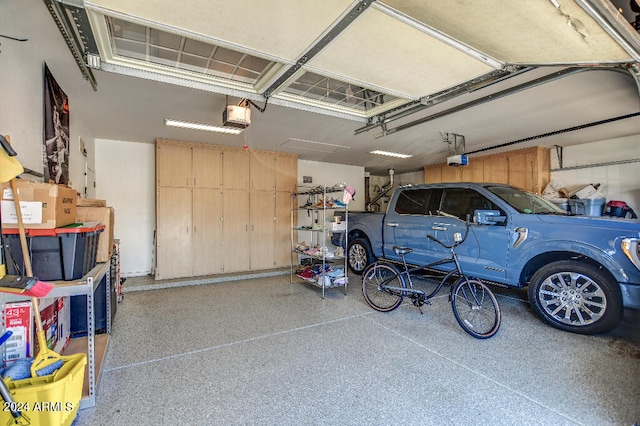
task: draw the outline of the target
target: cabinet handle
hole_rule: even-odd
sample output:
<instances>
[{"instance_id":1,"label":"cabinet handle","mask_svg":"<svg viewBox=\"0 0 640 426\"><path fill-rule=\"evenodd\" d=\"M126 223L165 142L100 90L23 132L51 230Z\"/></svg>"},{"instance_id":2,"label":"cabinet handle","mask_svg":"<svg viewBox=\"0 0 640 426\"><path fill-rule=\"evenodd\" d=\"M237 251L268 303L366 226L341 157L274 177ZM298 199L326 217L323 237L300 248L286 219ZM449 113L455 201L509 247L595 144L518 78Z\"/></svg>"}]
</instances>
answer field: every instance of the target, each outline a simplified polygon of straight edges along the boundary
<instances>
[{"instance_id":1,"label":"cabinet handle","mask_svg":"<svg viewBox=\"0 0 640 426\"><path fill-rule=\"evenodd\" d=\"M186 233L189 234L189 228L187 225L186 229Z\"/></svg>"}]
</instances>

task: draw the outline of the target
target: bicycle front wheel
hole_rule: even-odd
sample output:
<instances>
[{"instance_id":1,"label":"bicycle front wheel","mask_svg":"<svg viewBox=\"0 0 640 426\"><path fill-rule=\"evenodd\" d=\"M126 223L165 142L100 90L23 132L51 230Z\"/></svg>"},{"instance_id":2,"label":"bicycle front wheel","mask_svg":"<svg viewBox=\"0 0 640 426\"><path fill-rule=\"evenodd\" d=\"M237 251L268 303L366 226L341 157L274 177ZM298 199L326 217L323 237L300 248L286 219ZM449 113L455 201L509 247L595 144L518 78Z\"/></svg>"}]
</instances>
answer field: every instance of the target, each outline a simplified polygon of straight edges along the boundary
<instances>
[{"instance_id":1,"label":"bicycle front wheel","mask_svg":"<svg viewBox=\"0 0 640 426\"><path fill-rule=\"evenodd\" d=\"M402 293L398 288L405 288L404 283L396 267L390 264L377 262L367 267L362 274L362 289L365 300L373 309L383 312L388 312L397 308L401 303L403 298Z\"/></svg>"},{"instance_id":2,"label":"bicycle front wheel","mask_svg":"<svg viewBox=\"0 0 640 426\"><path fill-rule=\"evenodd\" d=\"M463 277L458 280L453 286L451 299L452 307L455 317L459 324L467 333L476 338L481 339L489 338L496 334L500 326L501 320L501 312L496 298L492 291L484 284L476 279L467 279Z\"/></svg>"}]
</instances>

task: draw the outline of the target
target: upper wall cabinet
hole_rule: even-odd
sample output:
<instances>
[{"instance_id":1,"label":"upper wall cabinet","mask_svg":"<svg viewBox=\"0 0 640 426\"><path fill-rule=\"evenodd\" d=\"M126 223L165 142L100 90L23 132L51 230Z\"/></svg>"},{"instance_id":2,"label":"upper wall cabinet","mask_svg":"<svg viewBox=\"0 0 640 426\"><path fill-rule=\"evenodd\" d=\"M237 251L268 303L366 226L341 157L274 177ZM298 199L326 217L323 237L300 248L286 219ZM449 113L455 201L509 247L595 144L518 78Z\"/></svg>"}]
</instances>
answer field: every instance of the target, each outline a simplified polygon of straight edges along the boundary
<instances>
[{"instance_id":1,"label":"upper wall cabinet","mask_svg":"<svg viewBox=\"0 0 640 426\"><path fill-rule=\"evenodd\" d=\"M250 189L255 190L283 191L290 192L294 192L296 188L297 178L297 156L288 154L260 151L252 151L250 165Z\"/></svg>"},{"instance_id":2,"label":"upper wall cabinet","mask_svg":"<svg viewBox=\"0 0 640 426\"><path fill-rule=\"evenodd\" d=\"M244 150L225 150L223 154L223 188L228 189L249 189L250 177L249 171L250 165L250 155L248 151Z\"/></svg>"},{"instance_id":3,"label":"upper wall cabinet","mask_svg":"<svg viewBox=\"0 0 640 426\"><path fill-rule=\"evenodd\" d=\"M484 182L509 184L539 194L543 191L550 180L550 149L542 147L534 147L498 154L479 157L472 156L469 160L469 165L461 167L451 167L444 164L425 166L425 183L456 182Z\"/></svg>"},{"instance_id":4,"label":"upper wall cabinet","mask_svg":"<svg viewBox=\"0 0 640 426\"><path fill-rule=\"evenodd\" d=\"M192 153L190 147L186 145L176 144L167 144L158 142L156 145L156 171L157 185L163 187L192 187Z\"/></svg>"},{"instance_id":5,"label":"upper wall cabinet","mask_svg":"<svg viewBox=\"0 0 640 426\"><path fill-rule=\"evenodd\" d=\"M200 147L192 147L193 177L193 186L197 188L208 188L217 189L222 187L222 150L216 148Z\"/></svg>"}]
</instances>

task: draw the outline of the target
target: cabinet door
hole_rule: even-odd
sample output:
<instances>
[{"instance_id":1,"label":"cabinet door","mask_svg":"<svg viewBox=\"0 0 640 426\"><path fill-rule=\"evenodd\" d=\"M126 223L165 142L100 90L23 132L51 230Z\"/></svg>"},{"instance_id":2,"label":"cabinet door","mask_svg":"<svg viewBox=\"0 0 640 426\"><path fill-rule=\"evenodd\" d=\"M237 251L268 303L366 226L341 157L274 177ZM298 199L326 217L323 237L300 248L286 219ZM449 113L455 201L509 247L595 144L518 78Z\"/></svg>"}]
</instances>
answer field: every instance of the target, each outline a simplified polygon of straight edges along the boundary
<instances>
[{"instance_id":1,"label":"cabinet door","mask_svg":"<svg viewBox=\"0 0 640 426\"><path fill-rule=\"evenodd\" d=\"M263 152L258 152L252 151L250 157L250 162L251 190L263 190L274 191L276 184L276 155L271 153Z\"/></svg>"},{"instance_id":2,"label":"cabinet door","mask_svg":"<svg viewBox=\"0 0 640 426\"><path fill-rule=\"evenodd\" d=\"M424 172L424 183L442 183L442 166L428 166L430 167L425 167Z\"/></svg>"},{"instance_id":3,"label":"cabinet door","mask_svg":"<svg viewBox=\"0 0 640 426\"><path fill-rule=\"evenodd\" d=\"M193 186L203 188L220 188L222 184L222 151L218 149L209 148L193 147Z\"/></svg>"},{"instance_id":4,"label":"cabinet door","mask_svg":"<svg viewBox=\"0 0 640 426\"><path fill-rule=\"evenodd\" d=\"M461 167L462 175L462 182L485 182L484 178L483 161L479 158L476 162L473 158L470 164L465 166Z\"/></svg>"},{"instance_id":5,"label":"cabinet door","mask_svg":"<svg viewBox=\"0 0 640 426\"><path fill-rule=\"evenodd\" d=\"M274 266L279 267L288 266L291 261L291 243L293 228L291 221L291 193L280 191L275 193L275 251Z\"/></svg>"},{"instance_id":6,"label":"cabinet door","mask_svg":"<svg viewBox=\"0 0 640 426\"><path fill-rule=\"evenodd\" d=\"M462 182L462 172L461 167L451 167L446 165L442 167L442 182Z\"/></svg>"},{"instance_id":7,"label":"cabinet door","mask_svg":"<svg viewBox=\"0 0 640 426\"><path fill-rule=\"evenodd\" d=\"M193 193L193 275L206 275L217 274L223 272L223 258L222 243L223 239L222 230L222 195L220 189L198 188L194 188Z\"/></svg>"},{"instance_id":8,"label":"cabinet door","mask_svg":"<svg viewBox=\"0 0 640 426\"><path fill-rule=\"evenodd\" d=\"M249 182L250 178L249 171L249 163L250 165L249 154L247 151L233 150L223 151L223 188L228 189L249 189Z\"/></svg>"},{"instance_id":9,"label":"cabinet door","mask_svg":"<svg viewBox=\"0 0 640 426\"><path fill-rule=\"evenodd\" d=\"M270 191L250 191L250 212L251 220L250 233L251 255L251 269L256 270L274 268L275 234L275 193Z\"/></svg>"},{"instance_id":10,"label":"cabinet door","mask_svg":"<svg viewBox=\"0 0 640 426\"><path fill-rule=\"evenodd\" d=\"M285 155L278 155L276 158L276 191L295 192L297 184L297 159L295 156Z\"/></svg>"},{"instance_id":11,"label":"cabinet door","mask_svg":"<svg viewBox=\"0 0 640 426\"><path fill-rule=\"evenodd\" d=\"M192 152L190 147L186 146L158 143L156 146L156 170L157 186L172 187L191 187L192 165Z\"/></svg>"},{"instance_id":12,"label":"cabinet door","mask_svg":"<svg viewBox=\"0 0 640 426\"><path fill-rule=\"evenodd\" d=\"M176 188L160 187L157 193L157 238L156 247L157 261L155 279L165 279L192 276L192 268L192 192L190 188Z\"/></svg>"},{"instance_id":13,"label":"cabinet door","mask_svg":"<svg viewBox=\"0 0 640 426\"><path fill-rule=\"evenodd\" d=\"M224 272L228 272L245 271L250 269L250 250L249 227L250 214L249 197L249 191L245 190L227 190L223 190L223 239L224 261Z\"/></svg>"},{"instance_id":14,"label":"cabinet door","mask_svg":"<svg viewBox=\"0 0 640 426\"><path fill-rule=\"evenodd\" d=\"M507 160L508 166L508 183L510 184L529 191L531 187L531 178L527 179L527 175L532 171L531 167L527 167L526 155L523 153L513 154L508 154Z\"/></svg>"},{"instance_id":15,"label":"cabinet door","mask_svg":"<svg viewBox=\"0 0 640 426\"><path fill-rule=\"evenodd\" d=\"M483 167L484 181L491 183L501 183L508 184L508 163L505 155L501 155L499 156L489 156L485 157L483 163Z\"/></svg>"}]
</instances>

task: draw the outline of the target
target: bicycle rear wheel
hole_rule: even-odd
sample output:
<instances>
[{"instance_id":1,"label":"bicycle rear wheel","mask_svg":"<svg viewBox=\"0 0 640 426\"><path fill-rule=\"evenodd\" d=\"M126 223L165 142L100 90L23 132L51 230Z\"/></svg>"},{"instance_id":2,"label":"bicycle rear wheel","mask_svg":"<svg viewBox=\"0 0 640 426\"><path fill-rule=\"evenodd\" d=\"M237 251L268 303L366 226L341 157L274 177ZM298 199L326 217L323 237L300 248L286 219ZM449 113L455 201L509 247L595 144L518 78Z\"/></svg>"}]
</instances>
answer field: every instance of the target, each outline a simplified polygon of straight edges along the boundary
<instances>
[{"instance_id":1,"label":"bicycle rear wheel","mask_svg":"<svg viewBox=\"0 0 640 426\"><path fill-rule=\"evenodd\" d=\"M476 338L481 339L489 338L496 334L500 326L501 320L501 312L496 298L491 290L484 284L476 279L467 279L463 277L458 280L453 286L451 299L452 307L455 317L459 324L467 333Z\"/></svg>"},{"instance_id":2,"label":"bicycle rear wheel","mask_svg":"<svg viewBox=\"0 0 640 426\"><path fill-rule=\"evenodd\" d=\"M376 262L367 267L362 274L362 289L365 300L373 309L383 312L388 312L395 309L401 304L403 297L401 291L387 288L388 287L405 288L404 282L400 274L395 266L386 263Z\"/></svg>"}]
</instances>

